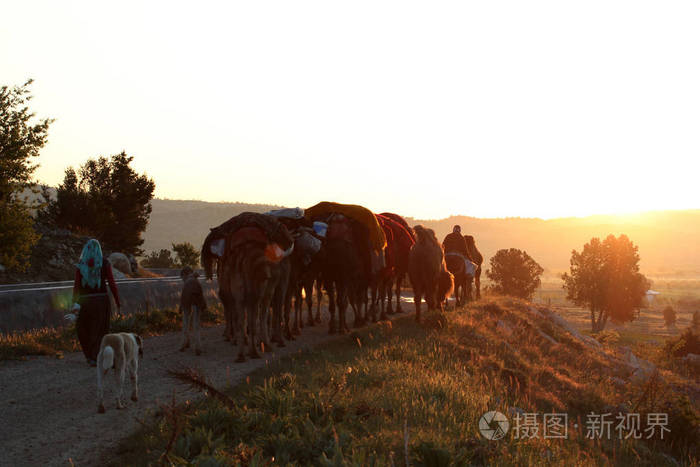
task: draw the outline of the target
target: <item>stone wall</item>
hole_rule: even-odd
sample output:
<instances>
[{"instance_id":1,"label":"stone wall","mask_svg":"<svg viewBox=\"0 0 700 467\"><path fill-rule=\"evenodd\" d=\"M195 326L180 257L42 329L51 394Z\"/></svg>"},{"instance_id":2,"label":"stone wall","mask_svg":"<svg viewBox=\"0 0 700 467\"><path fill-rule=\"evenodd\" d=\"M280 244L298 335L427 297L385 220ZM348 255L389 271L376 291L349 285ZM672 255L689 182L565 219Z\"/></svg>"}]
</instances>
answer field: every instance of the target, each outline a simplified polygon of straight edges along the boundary
<instances>
[{"instance_id":1,"label":"stone wall","mask_svg":"<svg viewBox=\"0 0 700 467\"><path fill-rule=\"evenodd\" d=\"M71 305L72 286L63 287L48 287L40 289L0 294L0 333L4 333L49 327L57 327L65 324L64 314L69 313ZM161 308L173 308L178 306L182 286L182 282L179 278L123 282L117 283L122 306L122 312L127 314L144 312L150 309ZM206 281L200 277L205 294L205 298L210 305L215 305L218 301L216 293L218 286L216 280ZM112 303L113 311L117 311L114 302L110 297Z\"/></svg>"}]
</instances>

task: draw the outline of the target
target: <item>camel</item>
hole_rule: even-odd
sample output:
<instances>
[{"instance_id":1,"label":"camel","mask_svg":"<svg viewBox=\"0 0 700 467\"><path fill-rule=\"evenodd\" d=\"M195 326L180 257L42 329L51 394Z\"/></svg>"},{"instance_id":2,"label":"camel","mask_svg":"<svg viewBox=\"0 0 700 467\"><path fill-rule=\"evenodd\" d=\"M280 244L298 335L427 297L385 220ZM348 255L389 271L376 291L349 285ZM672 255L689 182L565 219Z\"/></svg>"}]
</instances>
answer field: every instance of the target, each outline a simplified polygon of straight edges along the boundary
<instances>
[{"instance_id":1,"label":"camel","mask_svg":"<svg viewBox=\"0 0 700 467\"><path fill-rule=\"evenodd\" d=\"M476 299L481 299L480 290L480 278L482 270L483 256L476 247L474 237L471 235L465 235L465 238L471 261L477 265L474 277L475 291Z\"/></svg>"},{"instance_id":2,"label":"camel","mask_svg":"<svg viewBox=\"0 0 700 467\"><path fill-rule=\"evenodd\" d=\"M409 276L414 292L414 297L416 312L416 321L421 322L421 302L424 297L429 310L438 309L442 310L444 301L451 291L449 285L449 273L446 267L442 248L435 235L434 230L418 225L413 228L416 235L416 242L410 252L409 259Z\"/></svg>"},{"instance_id":3,"label":"camel","mask_svg":"<svg viewBox=\"0 0 700 467\"><path fill-rule=\"evenodd\" d=\"M274 301L273 307L281 313L285 290L277 285L286 282L284 261L285 255L283 250L292 251L293 238L286 228L273 217L255 213L243 213L212 229L204 242L201 253L202 262L207 278L211 279L213 275L213 264L216 260L219 285L219 296L223 304L226 323L225 328L225 336L239 346L237 361L246 361L245 344L250 344L249 355L254 358L259 356L257 349L260 340L269 348L268 323L269 304ZM276 313L273 313L273 336L276 329L274 325Z\"/></svg>"},{"instance_id":4,"label":"camel","mask_svg":"<svg viewBox=\"0 0 700 467\"><path fill-rule=\"evenodd\" d=\"M329 326L329 333L348 332L345 316L347 305L351 305L355 316L354 327L362 326L366 322L368 301L367 292L372 275L377 273L384 265L384 250L386 246L386 237L375 215L367 209L361 206L327 202L321 202L305 210L305 217L311 221L323 221L328 225L326 237L325 260L323 264L322 280L329 295L329 311L331 315ZM336 305L338 313L338 324L335 317Z\"/></svg>"},{"instance_id":5,"label":"camel","mask_svg":"<svg viewBox=\"0 0 700 467\"><path fill-rule=\"evenodd\" d=\"M358 327L364 324L365 320L363 309L367 304L367 289L369 282L369 261L367 233L363 225L340 214L333 214L327 219L328 229L325 251L326 255L323 270L323 281L329 296L329 310L330 314L329 333L333 334L337 332L344 333L349 331L346 322L345 312L349 303L354 312L354 327ZM339 317L336 324L336 309Z\"/></svg>"},{"instance_id":6,"label":"camel","mask_svg":"<svg viewBox=\"0 0 700 467\"><path fill-rule=\"evenodd\" d=\"M312 299L314 278L318 275L318 264L321 257L322 241L316 235L307 220L303 219L280 219L292 233L295 238L295 248L289 259L290 267L287 292L284 301L284 329L285 337L289 340L294 340L294 335L298 335L303 327L302 310L303 306L302 299L302 289L311 282L308 288L312 290L306 293L309 313L307 325L311 326L315 324L312 312ZM292 322L290 328L290 317ZM292 310L294 314L292 319Z\"/></svg>"},{"instance_id":7,"label":"camel","mask_svg":"<svg viewBox=\"0 0 700 467\"><path fill-rule=\"evenodd\" d=\"M407 231L404 226L393 218L378 214L376 216L385 234L387 241L387 246L385 250L386 266L372 278L372 306L371 310L372 320L376 322L376 309L380 310L380 319L385 320L388 314L394 314L391 305L393 284L397 281L397 312L400 312L400 283L407 270L410 250L414 243L412 234Z\"/></svg>"},{"instance_id":8,"label":"camel","mask_svg":"<svg viewBox=\"0 0 700 467\"><path fill-rule=\"evenodd\" d=\"M470 284L472 277L467 274L465 262L463 258L459 255L451 254L445 254L445 259L447 270L453 275L456 300L456 305L461 306L471 298L471 286Z\"/></svg>"},{"instance_id":9,"label":"camel","mask_svg":"<svg viewBox=\"0 0 700 467\"><path fill-rule=\"evenodd\" d=\"M395 285L396 306L395 313L402 313L400 297L401 291L401 286L408 272L409 254L412 247L415 242L415 235L413 230L408 224L404 218L397 214L388 212L384 212L379 215L388 218L397 223L404 229L397 234L400 240L398 243L398 250L395 256L394 265L395 269L393 281ZM392 309L392 295L391 291L392 283L389 286L389 293L387 299L387 313L391 315L394 311Z\"/></svg>"}]
</instances>

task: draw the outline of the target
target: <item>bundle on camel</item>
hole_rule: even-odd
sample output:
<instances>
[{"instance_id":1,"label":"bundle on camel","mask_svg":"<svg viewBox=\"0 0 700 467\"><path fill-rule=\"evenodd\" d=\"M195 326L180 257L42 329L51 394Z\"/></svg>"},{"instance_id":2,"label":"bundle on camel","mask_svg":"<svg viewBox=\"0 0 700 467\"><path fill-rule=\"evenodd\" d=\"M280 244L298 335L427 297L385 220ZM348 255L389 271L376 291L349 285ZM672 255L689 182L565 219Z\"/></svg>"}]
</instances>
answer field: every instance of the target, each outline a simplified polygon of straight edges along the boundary
<instances>
[{"instance_id":1,"label":"bundle on camel","mask_svg":"<svg viewBox=\"0 0 700 467\"><path fill-rule=\"evenodd\" d=\"M311 221L323 219L327 218L330 214L335 213L341 214L360 223L368 229L369 237L372 248L377 251L381 251L385 248L387 243L385 235L375 215L368 209L358 205L352 205L323 201L305 210L305 217Z\"/></svg>"},{"instance_id":2,"label":"bundle on camel","mask_svg":"<svg viewBox=\"0 0 700 467\"><path fill-rule=\"evenodd\" d=\"M258 213L244 212L232 218L220 225L211 229L203 244L201 252L201 262L208 279L212 279L213 271L213 262L216 258L221 257L233 247L246 241L255 241L261 243L277 244L283 250L287 250L294 244L294 239L287 229L275 217Z\"/></svg>"}]
</instances>

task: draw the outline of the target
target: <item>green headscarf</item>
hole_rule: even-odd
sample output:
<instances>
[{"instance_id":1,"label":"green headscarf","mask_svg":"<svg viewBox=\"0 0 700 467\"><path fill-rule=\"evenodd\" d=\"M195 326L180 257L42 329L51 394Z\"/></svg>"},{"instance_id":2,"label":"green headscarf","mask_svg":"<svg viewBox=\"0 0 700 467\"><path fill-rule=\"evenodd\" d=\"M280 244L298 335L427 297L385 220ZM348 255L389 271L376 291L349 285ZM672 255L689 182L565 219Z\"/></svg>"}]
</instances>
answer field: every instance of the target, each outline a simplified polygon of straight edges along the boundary
<instances>
[{"instance_id":1,"label":"green headscarf","mask_svg":"<svg viewBox=\"0 0 700 467\"><path fill-rule=\"evenodd\" d=\"M99 288L101 284L101 270L103 262L103 257L100 243L95 239L90 239L85 245L82 251L79 263L76 265L80 271L82 279L82 285L92 288Z\"/></svg>"}]
</instances>

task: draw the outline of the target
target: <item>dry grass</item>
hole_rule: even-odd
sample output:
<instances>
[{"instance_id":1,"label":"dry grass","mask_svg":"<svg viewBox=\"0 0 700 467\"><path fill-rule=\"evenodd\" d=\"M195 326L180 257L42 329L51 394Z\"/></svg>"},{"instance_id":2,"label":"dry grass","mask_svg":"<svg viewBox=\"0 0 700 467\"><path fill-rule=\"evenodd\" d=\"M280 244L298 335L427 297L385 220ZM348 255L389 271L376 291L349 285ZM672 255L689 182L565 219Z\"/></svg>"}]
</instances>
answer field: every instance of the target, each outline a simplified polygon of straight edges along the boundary
<instances>
[{"instance_id":1,"label":"dry grass","mask_svg":"<svg viewBox=\"0 0 700 467\"><path fill-rule=\"evenodd\" d=\"M673 465L674 460L689 465L697 461L697 414L677 399L675 388L657 377L652 383L617 385L611 379L628 377L629 369L619 363L611 349L593 349L551 321L530 303L503 298L488 298L463 309L437 316L426 315L426 323L420 327L409 317L392 324L372 326L322 348L297 354L253 375L249 382L225 391L234 405L210 397L182 409L180 433L171 443L173 428L164 413L124 443L115 465L156 463L164 451L174 464L241 465L554 465ZM667 410L674 425L674 441L618 440L590 440L585 437L585 418L588 413L630 409L635 404L640 412ZM533 413L566 412L569 417L569 439L517 440L510 434L501 441L488 441L479 434L476 420L489 409L509 414L518 409Z\"/></svg>"},{"instance_id":2,"label":"dry grass","mask_svg":"<svg viewBox=\"0 0 700 467\"><path fill-rule=\"evenodd\" d=\"M6 335L0 335L0 361L7 360L21 360L33 356L49 355L61 358L64 352L80 351L75 324L59 328L44 328L36 330L17 332ZM158 309L147 312L122 316L112 319L110 326L110 332L133 332L143 336L159 335L168 332L181 330L182 324L182 318L180 312L176 309ZM223 314L220 307L209 307L208 311L202 314L201 319L202 324L206 326L220 324L223 320Z\"/></svg>"}]
</instances>

